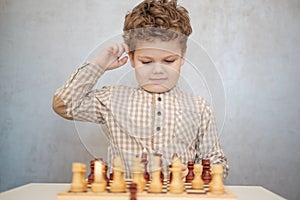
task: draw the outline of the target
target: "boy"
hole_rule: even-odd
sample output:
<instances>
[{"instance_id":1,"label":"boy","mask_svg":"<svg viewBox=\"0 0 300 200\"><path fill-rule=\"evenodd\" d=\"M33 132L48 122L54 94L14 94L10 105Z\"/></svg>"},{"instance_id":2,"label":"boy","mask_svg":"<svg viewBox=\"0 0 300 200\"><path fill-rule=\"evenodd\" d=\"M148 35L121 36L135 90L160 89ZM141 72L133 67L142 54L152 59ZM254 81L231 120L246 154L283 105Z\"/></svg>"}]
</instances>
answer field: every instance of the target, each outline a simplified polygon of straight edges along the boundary
<instances>
[{"instance_id":1,"label":"boy","mask_svg":"<svg viewBox=\"0 0 300 200\"><path fill-rule=\"evenodd\" d=\"M131 12L126 15L123 30L124 43L110 45L103 49L97 57L81 66L71 77L64 86L58 89L53 98L53 108L60 116L69 119L106 124L109 134L110 145L108 149L108 163L112 164L112 159L117 155L121 157L124 164L126 177L130 179L132 158L146 150L150 156L149 168L151 164L151 154L159 152L162 156L162 166L167 175L167 166L171 163L172 157L176 152L184 165L182 176L187 174L187 161L201 162L202 159L210 159L212 165L222 163L225 177L228 171L227 160L220 146L213 113L209 105L203 98L184 93L176 86L180 75L180 70L184 62L187 40L192 31L188 14L185 8L178 6L176 0L145 0L135 7ZM137 80L139 84L139 88L132 88L124 86L109 86L96 90L91 90L104 72L123 66L129 60L135 71ZM126 52L128 56L120 58Z\"/></svg>"}]
</instances>

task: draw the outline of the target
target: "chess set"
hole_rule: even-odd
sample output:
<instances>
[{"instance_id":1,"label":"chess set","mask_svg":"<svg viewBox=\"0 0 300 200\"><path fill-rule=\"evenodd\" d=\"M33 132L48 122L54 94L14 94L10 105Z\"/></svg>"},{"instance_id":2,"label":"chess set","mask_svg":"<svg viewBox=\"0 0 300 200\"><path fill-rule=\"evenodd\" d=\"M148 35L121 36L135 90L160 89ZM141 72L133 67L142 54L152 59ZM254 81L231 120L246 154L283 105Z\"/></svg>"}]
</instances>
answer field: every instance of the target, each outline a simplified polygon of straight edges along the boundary
<instances>
[{"instance_id":1,"label":"chess set","mask_svg":"<svg viewBox=\"0 0 300 200\"><path fill-rule=\"evenodd\" d=\"M181 176L182 172L182 165L178 157L174 155L172 163L169 167L169 177L165 180L161 168L161 160L160 156L154 156L153 165L151 169L151 180L149 174L146 169L147 161L144 154L141 158L133 158L132 180L124 179L124 167L120 157L115 157L113 164L113 172L108 179L107 172L107 164L100 159L95 159L90 162L90 166L91 170L87 180L85 177L86 169L85 164L79 163L73 163L72 168L73 176L71 186L69 190L57 193L57 200L125 200L123 199L135 200L139 199L146 200L163 200L178 199L182 200L186 199L219 200L236 200L237 196L223 185L223 167L219 165L210 166L210 160L202 160L202 164L196 164L192 162L188 162L188 173L184 180Z\"/></svg>"}]
</instances>

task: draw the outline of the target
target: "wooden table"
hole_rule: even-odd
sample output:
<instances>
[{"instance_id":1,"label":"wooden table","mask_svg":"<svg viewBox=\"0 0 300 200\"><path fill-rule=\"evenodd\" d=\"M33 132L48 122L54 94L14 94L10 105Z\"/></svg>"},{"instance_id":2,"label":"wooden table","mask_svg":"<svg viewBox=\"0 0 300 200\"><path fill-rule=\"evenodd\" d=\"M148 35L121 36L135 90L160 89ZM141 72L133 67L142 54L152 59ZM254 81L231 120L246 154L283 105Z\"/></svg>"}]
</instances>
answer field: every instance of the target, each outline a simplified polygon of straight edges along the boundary
<instances>
[{"instance_id":1,"label":"wooden table","mask_svg":"<svg viewBox=\"0 0 300 200\"><path fill-rule=\"evenodd\" d=\"M56 200L56 193L66 190L70 189L70 184L48 183L32 183L28 184L0 193L0 200L28 200L26 199L35 200ZM282 200L285 199L276 194L260 186L227 186L230 190L236 194L239 200Z\"/></svg>"}]
</instances>

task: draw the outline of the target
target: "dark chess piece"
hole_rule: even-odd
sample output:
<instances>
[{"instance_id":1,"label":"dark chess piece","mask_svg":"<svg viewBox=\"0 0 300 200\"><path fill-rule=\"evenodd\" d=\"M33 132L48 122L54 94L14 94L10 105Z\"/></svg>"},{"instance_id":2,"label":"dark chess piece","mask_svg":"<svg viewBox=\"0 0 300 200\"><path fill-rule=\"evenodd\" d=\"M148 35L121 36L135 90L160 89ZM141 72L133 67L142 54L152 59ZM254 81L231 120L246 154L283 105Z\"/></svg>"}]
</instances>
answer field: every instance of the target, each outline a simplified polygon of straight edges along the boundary
<instances>
[{"instance_id":1,"label":"dark chess piece","mask_svg":"<svg viewBox=\"0 0 300 200\"><path fill-rule=\"evenodd\" d=\"M129 200L137 200L137 184L135 183L131 183L129 187L129 190L130 196Z\"/></svg>"},{"instance_id":2,"label":"dark chess piece","mask_svg":"<svg viewBox=\"0 0 300 200\"><path fill-rule=\"evenodd\" d=\"M147 183L150 179L150 176L147 170L147 163L148 165L147 155L148 155L146 151L143 151L141 161L142 164L144 164L144 177Z\"/></svg>"},{"instance_id":3,"label":"dark chess piece","mask_svg":"<svg viewBox=\"0 0 300 200\"><path fill-rule=\"evenodd\" d=\"M187 165L188 169L188 173L186 177L186 183L191 183L194 178L194 171L193 173L194 167L194 162L192 161L188 161L188 167Z\"/></svg>"},{"instance_id":4,"label":"dark chess piece","mask_svg":"<svg viewBox=\"0 0 300 200\"><path fill-rule=\"evenodd\" d=\"M205 184L209 184L212 178L210 168L210 160L208 159L203 159L202 162L203 169L202 174L202 179L204 183Z\"/></svg>"}]
</instances>

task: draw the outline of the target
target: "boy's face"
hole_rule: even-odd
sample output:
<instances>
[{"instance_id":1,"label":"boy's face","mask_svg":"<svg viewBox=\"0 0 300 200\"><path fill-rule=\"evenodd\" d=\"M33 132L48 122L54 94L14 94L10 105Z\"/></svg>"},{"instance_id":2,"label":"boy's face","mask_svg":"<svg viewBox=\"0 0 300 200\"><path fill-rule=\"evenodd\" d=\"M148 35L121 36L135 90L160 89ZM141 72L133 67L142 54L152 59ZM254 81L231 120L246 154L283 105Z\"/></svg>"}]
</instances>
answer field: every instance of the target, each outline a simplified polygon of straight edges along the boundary
<instances>
[{"instance_id":1,"label":"boy's face","mask_svg":"<svg viewBox=\"0 0 300 200\"><path fill-rule=\"evenodd\" d=\"M152 42L140 41L137 43L135 51L129 54L131 64L135 69L137 81L142 88L149 92L157 93L161 93L166 92L172 89L177 84L180 74L180 69L184 62L185 51L184 53L178 41L176 40L165 42L158 40Z\"/></svg>"}]
</instances>

